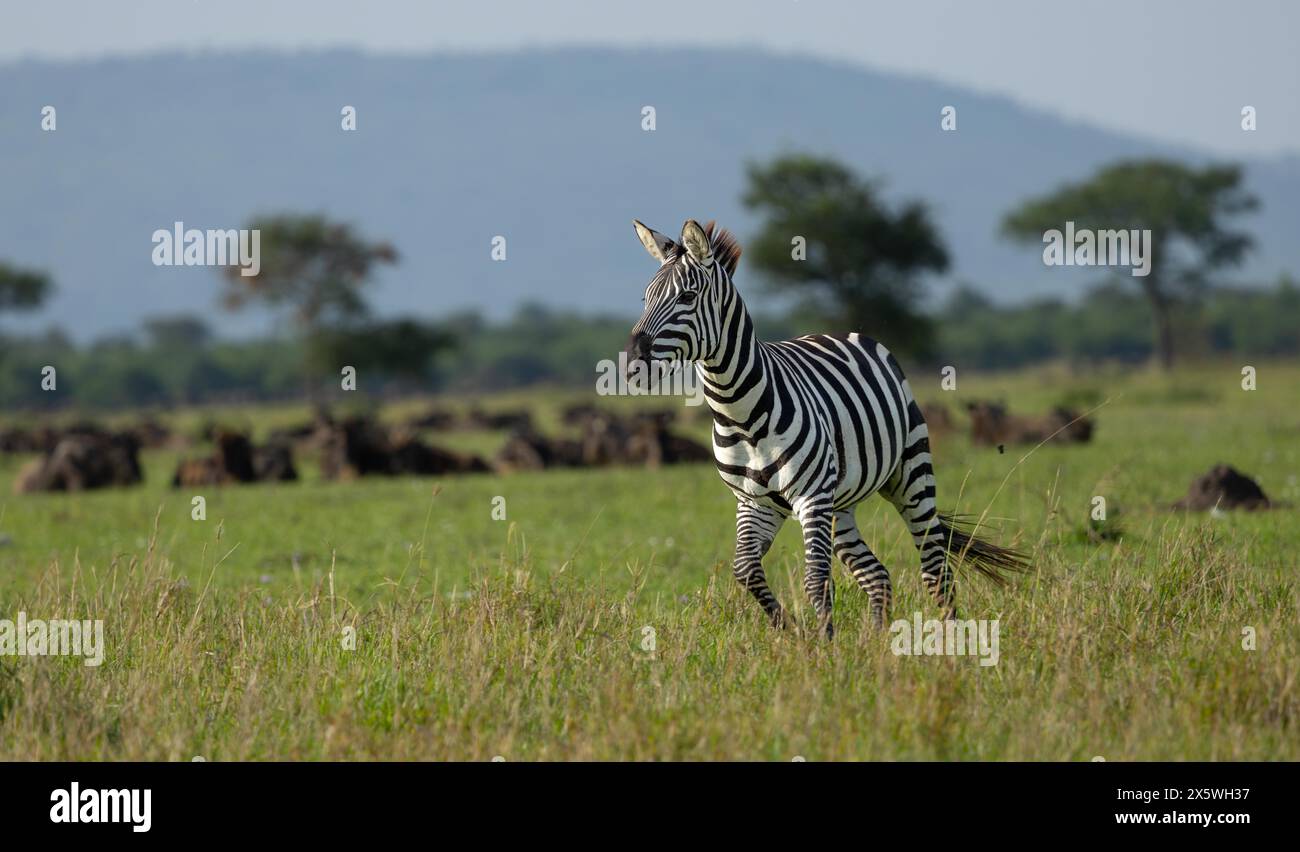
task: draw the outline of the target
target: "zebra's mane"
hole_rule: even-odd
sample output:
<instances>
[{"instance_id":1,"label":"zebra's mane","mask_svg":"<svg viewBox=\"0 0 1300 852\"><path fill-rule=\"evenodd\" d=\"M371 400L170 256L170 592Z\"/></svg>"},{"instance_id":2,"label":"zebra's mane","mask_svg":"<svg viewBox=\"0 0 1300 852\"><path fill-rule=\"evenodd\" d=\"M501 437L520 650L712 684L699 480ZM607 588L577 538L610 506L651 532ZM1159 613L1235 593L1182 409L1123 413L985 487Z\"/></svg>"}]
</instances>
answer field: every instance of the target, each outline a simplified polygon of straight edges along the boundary
<instances>
[{"instance_id":1,"label":"zebra's mane","mask_svg":"<svg viewBox=\"0 0 1300 852\"><path fill-rule=\"evenodd\" d=\"M740 245L734 236L728 230L716 228L716 220L711 220L704 227L704 232L710 243L715 259L726 271L729 276L734 275L742 250Z\"/></svg>"}]
</instances>

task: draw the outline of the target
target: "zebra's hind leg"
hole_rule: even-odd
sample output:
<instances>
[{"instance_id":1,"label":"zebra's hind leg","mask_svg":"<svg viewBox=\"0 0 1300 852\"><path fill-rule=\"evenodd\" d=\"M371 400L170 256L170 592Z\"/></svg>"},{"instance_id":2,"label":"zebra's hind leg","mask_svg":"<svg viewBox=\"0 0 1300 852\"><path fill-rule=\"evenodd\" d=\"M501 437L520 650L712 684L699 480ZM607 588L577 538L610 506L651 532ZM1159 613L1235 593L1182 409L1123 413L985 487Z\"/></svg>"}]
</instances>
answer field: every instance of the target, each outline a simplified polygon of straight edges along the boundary
<instances>
[{"instance_id":1,"label":"zebra's hind leg","mask_svg":"<svg viewBox=\"0 0 1300 852\"><path fill-rule=\"evenodd\" d=\"M852 575L861 589L869 596L870 615L873 626L883 628L891 606L892 588L888 571L867 546L860 533L852 509L836 512L834 518L834 536L833 543L835 555Z\"/></svg>"},{"instance_id":2,"label":"zebra's hind leg","mask_svg":"<svg viewBox=\"0 0 1300 852\"><path fill-rule=\"evenodd\" d=\"M760 604L771 621L778 627L785 627L784 612L769 588L762 566L763 559L785 519L778 511L741 500L737 506L736 522L737 532L733 576Z\"/></svg>"},{"instance_id":3,"label":"zebra's hind leg","mask_svg":"<svg viewBox=\"0 0 1300 852\"><path fill-rule=\"evenodd\" d=\"M945 619L957 619L952 568L947 557L947 543L945 529L938 515L936 504L936 482L932 466L926 426L923 421L911 433L898 468L879 492L898 510L910 530L915 547L920 552L922 579L929 593L941 610Z\"/></svg>"},{"instance_id":4,"label":"zebra's hind leg","mask_svg":"<svg viewBox=\"0 0 1300 852\"><path fill-rule=\"evenodd\" d=\"M831 574L832 544L832 498L829 493L795 501L792 507L802 527L805 550L805 564L804 587L816 614L819 629L829 640L833 635L832 617L834 590Z\"/></svg>"}]
</instances>

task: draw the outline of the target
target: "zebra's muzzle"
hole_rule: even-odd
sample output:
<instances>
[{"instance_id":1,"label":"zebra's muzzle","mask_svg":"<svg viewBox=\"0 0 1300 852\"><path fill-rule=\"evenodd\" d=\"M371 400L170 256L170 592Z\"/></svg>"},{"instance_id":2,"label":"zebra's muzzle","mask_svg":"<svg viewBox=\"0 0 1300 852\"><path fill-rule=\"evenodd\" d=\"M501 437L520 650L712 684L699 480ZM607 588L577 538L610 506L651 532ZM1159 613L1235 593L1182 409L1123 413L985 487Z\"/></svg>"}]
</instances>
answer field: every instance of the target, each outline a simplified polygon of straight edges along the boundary
<instances>
[{"instance_id":1,"label":"zebra's muzzle","mask_svg":"<svg viewBox=\"0 0 1300 852\"><path fill-rule=\"evenodd\" d=\"M627 370L630 377L634 370L637 362L642 361L649 363L653 361L652 353L653 337L646 333L640 332L631 336L625 351L627 358Z\"/></svg>"}]
</instances>

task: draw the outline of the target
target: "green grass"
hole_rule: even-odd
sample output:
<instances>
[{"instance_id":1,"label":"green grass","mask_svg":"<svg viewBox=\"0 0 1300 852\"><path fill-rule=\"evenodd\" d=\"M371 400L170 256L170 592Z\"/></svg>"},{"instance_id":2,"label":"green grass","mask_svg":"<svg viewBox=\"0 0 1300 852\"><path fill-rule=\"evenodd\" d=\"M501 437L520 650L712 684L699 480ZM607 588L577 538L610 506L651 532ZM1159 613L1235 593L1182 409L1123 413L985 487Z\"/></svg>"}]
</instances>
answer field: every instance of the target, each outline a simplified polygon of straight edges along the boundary
<instances>
[{"instance_id":1,"label":"green grass","mask_svg":"<svg viewBox=\"0 0 1300 852\"><path fill-rule=\"evenodd\" d=\"M190 520L190 492L167 488L176 453L148 453L145 486L89 494L9 496L19 459L0 460L1 616L104 618L108 657L97 670L73 658L0 657L0 759L132 759L412 758L421 759L793 759L1299 759L1297 554L1300 550L1300 367L1263 364L1257 392L1241 391L1238 365L1203 365L1168 377L1142 369L960 377L957 393L940 393L937 377L912 376L918 397L942 402L1003 396L1016 411L1036 411L1059 401L1101 406L1093 444L997 450L971 447L961 430L934 438L942 506L995 519L1000 538L1031 552L1037 572L1004 590L958 575L963 616L1000 620L1000 664L981 668L973 658L894 656L888 636L867 629L865 600L837 568L837 638L831 645L772 629L730 577L734 503L710 466L324 483L307 463L302 483L206 489L207 521ZM1188 515L1168 509L1195 476L1222 460L1254 476L1283 507L1271 512ZM916 554L893 510L875 498L858 509L859 525L895 578L894 618L935 612L921 594ZM802 547L791 522L765 563L779 598L806 619L799 583ZM550 391L487 400L487 405L535 407L549 429L569 395ZM261 430L299 418L305 410L285 406L222 413ZM1107 540L1087 535L1092 497L1108 500ZM455 434L442 442L489 453L501 435ZM1243 650L1242 631L1254 628L1258 648ZM343 648L344 627L356 629L356 650ZM507 520L491 517L497 496L505 498ZM642 650L645 627L654 629L655 652ZM176 421L197 424L207 412L182 412ZM703 438L708 422L697 418L688 428Z\"/></svg>"}]
</instances>

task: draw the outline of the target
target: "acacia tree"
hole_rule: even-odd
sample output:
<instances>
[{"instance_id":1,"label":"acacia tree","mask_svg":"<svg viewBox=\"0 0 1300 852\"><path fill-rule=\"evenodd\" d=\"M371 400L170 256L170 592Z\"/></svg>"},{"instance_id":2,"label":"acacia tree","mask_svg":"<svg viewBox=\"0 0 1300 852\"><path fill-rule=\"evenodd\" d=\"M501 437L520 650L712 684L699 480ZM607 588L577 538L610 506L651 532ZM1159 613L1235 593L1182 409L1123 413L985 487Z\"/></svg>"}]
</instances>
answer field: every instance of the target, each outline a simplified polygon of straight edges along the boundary
<instances>
[{"instance_id":1,"label":"acacia tree","mask_svg":"<svg viewBox=\"0 0 1300 852\"><path fill-rule=\"evenodd\" d=\"M0 312L13 310L17 311L37 309L47 299L53 289L52 283L47 275L41 272L18 268L0 261Z\"/></svg>"},{"instance_id":2,"label":"acacia tree","mask_svg":"<svg viewBox=\"0 0 1300 852\"><path fill-rule=\"evenodd\" d=\"M787 155L764 165L750 165L744 204L765 217L759 233L750 239L745 256L775 287L800 289L804 308L835 330L864 332L888 342L891 348L924 356L932 344L932 323L918 308L923 291L917 277L924 272L942 273L949 265L948 253L925 206L911 201L892 209L879 198L877 185L859 178L847 167L833 160L803 155Z\"/></svg>"},{"instance_id":3,"label":"acacia tree","mask_svg":"<svg viewBox=\"0 0 1300 852\"><path fill-rule=\"evenodd\" d=\"M49 277L45 274L37 271L21 269L0 261L0 311L11 310L29 310L39 307L53 290Z\"/></svg>"},{"instance_id":4,"label":"acacia tree","mask_svg":"<svg viewBox=\"0 0 1300 852\"><path fill-rule=\"evenodd\" d=\"M1241 169L1234 165L1211 165L1198 170L1173 162L1152 159L1120 162L1104 167L1086 181L1066 185L1045 196L1029 200L1003 218L1002 233L1018 242L1035 243L1044 239L1044 233L1072 220L1076 229L1105 230L1150 230L1150 273L1136 278L1150 305L1154 323L1155 350L1162 366L1168 370L1174 363L1173 309L1179 298L1203 289L1214 270L1239 263L1253 242L1247 233L1226 229L1224 219L1258 208L1258 200L1241 188Z\"/></svg>"},{"instance_id":5,"label":"acacia tree","mask_svg":"<svg viewBox=\"0 0 1300 852\"><path fill-rule=\"evenodd\" d=\"M378 320L343 329L332 329L321 333L319 349L325 358L335 364L342 363L353 365L359 370L368 369L396 380L399 385L422 385L438 379L437 358L443 353L456 347L459 338L450 325L429 323L409 318Z\"/></svg>"},{"instance_id":6,"label":"acacia tree","mask_svg":"<svg viewBox=\"0 0 1300 852\"><path fill-rule=\"evenodd\" d=\"M300 335L304 353L304 377L310 394L314 375L335 348L327 344L325 332L357 324L368 316L368 308L362 292L377 264L397 262L397 252L388 242L368 242L357 235L349 225L330 221L319 215L282 215L257 219L247 227L260 230L260 269L256 276L244 276L240 266L224 267L226 284L225 306L235 311L256 300L273 307L287 307Z\"/></svg>"}]
</instances>

